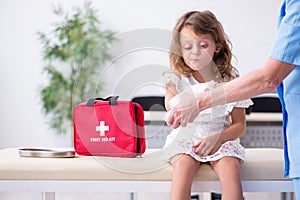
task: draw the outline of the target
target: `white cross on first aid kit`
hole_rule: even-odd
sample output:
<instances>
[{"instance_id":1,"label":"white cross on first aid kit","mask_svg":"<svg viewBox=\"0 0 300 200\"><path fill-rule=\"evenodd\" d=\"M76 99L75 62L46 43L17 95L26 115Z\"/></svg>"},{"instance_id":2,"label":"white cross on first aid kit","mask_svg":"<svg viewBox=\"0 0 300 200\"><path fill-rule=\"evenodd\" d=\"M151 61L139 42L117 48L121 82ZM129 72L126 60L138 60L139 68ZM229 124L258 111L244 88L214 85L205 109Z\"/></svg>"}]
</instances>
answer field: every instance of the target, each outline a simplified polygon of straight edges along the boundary
<instances>
[{"instance_id":1,"label":"white cross on first aid kit","mask_svg":"<svg viewBox=\"0 0 300 200\"><path fill-rule=\"evenodd\" d=\"M108 125L106 126L104 121L100 121L100 125L98 126L96 126L96 131L99 131L100 132L100 136L105 136L105 131L109 131L109 126Z\"/></svg>"}]
</instances>

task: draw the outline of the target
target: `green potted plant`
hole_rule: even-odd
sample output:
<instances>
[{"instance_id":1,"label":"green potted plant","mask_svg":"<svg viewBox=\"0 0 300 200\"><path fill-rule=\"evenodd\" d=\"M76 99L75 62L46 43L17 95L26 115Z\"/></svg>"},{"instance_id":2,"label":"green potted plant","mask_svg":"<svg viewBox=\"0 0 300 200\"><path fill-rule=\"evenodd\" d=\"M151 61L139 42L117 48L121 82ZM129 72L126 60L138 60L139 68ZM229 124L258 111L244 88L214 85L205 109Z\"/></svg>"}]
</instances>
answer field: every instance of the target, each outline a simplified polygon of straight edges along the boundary
<instances>
[{"instance_id":1,"label":"green potted plant","mask_svg":"<svg viewBox=\"0 0 300 200\"><path fill-rule=\"evenodd\" d=\"M75 105L99 94L104 85L98 79L100 68L113 58L108 51L109 45L116 41L115 32L108 30L102 30L100 24L101 24L96 15L97 11L92 8L91 3L86 2L82 8L73 8L71 12L65 12L60 5L54 8L54 14L58 17L60 21L54 25L53 30L49 33L38 32L38 38L42 45L43 53L43 59L45 63L44 71L48 76L48 84L44 86L40 89L40 95L42 103L43 112L49 117L49 124L52 129L55 129L58 134L66 134L72 127L72 110Z\"/></svg>"}]
</instances>

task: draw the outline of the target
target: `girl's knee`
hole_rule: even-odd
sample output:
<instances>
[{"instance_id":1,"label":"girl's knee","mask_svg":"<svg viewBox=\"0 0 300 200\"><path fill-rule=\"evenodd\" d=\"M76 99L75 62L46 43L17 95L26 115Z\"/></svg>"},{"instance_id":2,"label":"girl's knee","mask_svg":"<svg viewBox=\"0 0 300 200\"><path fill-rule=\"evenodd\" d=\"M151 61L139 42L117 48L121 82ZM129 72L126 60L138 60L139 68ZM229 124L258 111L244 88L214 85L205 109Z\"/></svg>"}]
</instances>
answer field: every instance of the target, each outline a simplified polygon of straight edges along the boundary
<instances>
[{"instance_id":1,"label":"girl's knee","mask_svg":"<svg viewBox=\"0 0 300 200\"><path fill-rule=\"evenodd\" d=\"M213 167L214 166L221 167L221 168L225 167L236 168L240 168L240 163L241 163L240 159L235 157L231 157L227 156L228 157L224 157L219 160L215 161L211 163Z\"/></svg>"},{"instance_id":2,"label":"girl's knee","mask_svg":"<svg viewBox=\"0 0 300 200\"><path fill-rule=\"evenodd\" d=\"M218 176L221 181L225 179L225 180L229 178L227 177L231 177L233 179L238 179L240 176L240 161L238 158L232 157L225 157L217 161L212 162L211 164L214 170Z\"/></svg>"},{"instance_id":3,"label":"girl's knee","mask_svg":"<svg viewBox=\"0 0 300 200\"><path fill-rule=\"evenodd\" d=\"M193 169L198 170L199 166L200 166L200 162L195 160L195 159L190 156L186 154L179 154L175 156L171 159L171 164L173 168L173 170L180 170L178 171L187 170L191 170Z\"/></svg>"},{"instance_id":4,"label":"girl's knee","mask_svg":"<svg viewBox=\"0 0 300 200\"><path fill-rule=\"evenodd\" d=\"M228 165L235 168L240 168L240 164L241 162L239 158L233 157L225 157L227 158L226 161L227 165Z\"/></svg>"}]
</instances>

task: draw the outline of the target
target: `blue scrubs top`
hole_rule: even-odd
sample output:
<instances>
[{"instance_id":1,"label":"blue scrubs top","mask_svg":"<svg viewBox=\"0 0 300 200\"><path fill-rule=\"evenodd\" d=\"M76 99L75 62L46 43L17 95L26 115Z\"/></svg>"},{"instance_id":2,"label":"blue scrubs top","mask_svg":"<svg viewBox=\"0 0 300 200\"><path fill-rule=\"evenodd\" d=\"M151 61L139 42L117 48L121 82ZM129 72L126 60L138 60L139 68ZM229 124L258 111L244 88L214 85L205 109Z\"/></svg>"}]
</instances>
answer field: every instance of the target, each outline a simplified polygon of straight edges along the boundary
<instances>
[{"instance_id":1,"label":"blue scrubs top","mask_svg":"<svg viewBox=\"0 0 300 200\"><path fill-rule=\"evenodd\" d=\"M285 78L277 90L282 104L283 120L283 130L285 161L285 170L284 175L293 178L300 177L300 0L285 0L282 5L280 12L277 35L270 55L274 59L296 65L295 69Z\"/></svg>"}]
</instances>

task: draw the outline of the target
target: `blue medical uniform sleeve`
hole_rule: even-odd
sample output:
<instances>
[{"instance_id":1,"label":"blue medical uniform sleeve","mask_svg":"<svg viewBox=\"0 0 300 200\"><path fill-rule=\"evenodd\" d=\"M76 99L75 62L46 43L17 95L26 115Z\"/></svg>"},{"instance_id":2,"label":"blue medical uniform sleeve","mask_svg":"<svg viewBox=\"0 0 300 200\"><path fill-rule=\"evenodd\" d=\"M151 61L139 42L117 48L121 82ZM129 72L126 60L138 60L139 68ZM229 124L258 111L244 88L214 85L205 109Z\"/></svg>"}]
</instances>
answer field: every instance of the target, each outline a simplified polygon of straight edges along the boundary
<instances>
[{"instance_id":1,"label":"blue medical uniform sleeve","mask_svg":"<svg viewBox=\"0 0 300 200\"><path fill-rule=\"evenodd\" d=\"M271 57L278 60L296 65L300 65L300 0L286 0L281 8L279 20L277 33L270 56Z\"/></svg>"}]
</instances>

